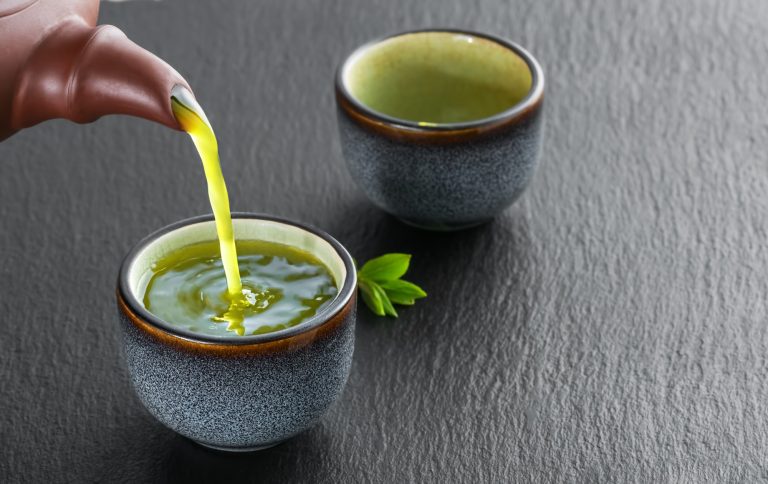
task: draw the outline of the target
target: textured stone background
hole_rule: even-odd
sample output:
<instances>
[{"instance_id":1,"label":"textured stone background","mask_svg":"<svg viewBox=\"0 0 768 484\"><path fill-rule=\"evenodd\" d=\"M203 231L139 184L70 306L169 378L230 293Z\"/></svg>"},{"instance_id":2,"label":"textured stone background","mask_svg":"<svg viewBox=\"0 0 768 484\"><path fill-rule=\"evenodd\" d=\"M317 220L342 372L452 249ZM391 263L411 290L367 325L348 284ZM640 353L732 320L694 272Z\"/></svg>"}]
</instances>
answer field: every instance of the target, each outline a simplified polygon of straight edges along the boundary
<instances>
[{"instance_id":1,"label":"textured stone background","mask_svg":"<svg viewBox=\"0 0 768 484\"><path fill-rule=\"evenodd\" d=\"M162 427L144 411L128 384L115 334L114 283L120 258L140 237L169 222L208 211L202 171L186 136L136 119L112 117L84 127L57 120L19 134L0 145L0 474L2 482L189 481L446 482L752 482L768 479L768 338L767 323L768 141L768 4L761 0L483 1L304 0L262 1L169 0L104 4L101 17L170 62L189 80L217 129L234 209L270 212L316 224L334 234L360 259L395 249L415 254L410 278L426 287L431 296L395 320L380 320L361 309L352 374L343 398L316 428L290 442L255 456L224 456L201 449ZM331 92L335 64L356 45L385 33L424 26L454 26L488 31L520 41L540 59L548 77L547 136L539 171L524 198L493 224L459 234L434 235L407 228L372 207L352 184L340 157Z\"/></svg>"}]
</instances>

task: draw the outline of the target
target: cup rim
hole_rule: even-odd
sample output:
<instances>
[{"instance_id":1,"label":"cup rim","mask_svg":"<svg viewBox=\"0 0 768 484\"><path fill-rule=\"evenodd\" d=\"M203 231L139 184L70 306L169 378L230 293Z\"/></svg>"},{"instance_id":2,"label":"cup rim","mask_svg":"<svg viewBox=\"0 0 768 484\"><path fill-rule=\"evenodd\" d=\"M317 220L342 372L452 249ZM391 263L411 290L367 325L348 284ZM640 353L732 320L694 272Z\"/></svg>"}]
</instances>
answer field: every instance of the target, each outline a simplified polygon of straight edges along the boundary
<instances>
[{"instance_id":1,"label":"cup rim","mask_svg":"<svg viewBox=\"0 0 768 484\"><path fill-rule=\"evenodd\" d=\"M511 40L495 35L462 29L446 28L428 28L411 30L386 35L372 40L361 45L352 51L338 66L335 78L335 85L337 92L358 111L378 122L396 129L421 132L454 132L471 131L501 125L530 111L538 105L543 97L545 81L543 71L537 60L524 48ZM420 124L416 121L390 116L370 108L355 98L347 88L344 78L344 73L352 60L363 54L368 49L386 40L407 35L421 33L453 33L486 39L512 51L520 57L528 66L532 76L531 87L525 97L516 104L505 110L488 117L470 121L451 123L438 123Z\"/></svg>"},{"instance_id":2,"label":"cup rim","mask_svg":"<svg viewBox=\"0 0 768 484\"><path fill-rule=\"evenodd\" d=\"M273 215L247 212L231 212L232 219L248 219L263 220L291 226L304 230L330 244L342 261L347 273L341 288L331 303L309 319L291 327L263 334L225 338L193 332L171 324L154 315L144 307L130 288L129 273L139 254L148 246L161 237L184 227L204 222L211 222L215 220L212 214L196 216L175 222L153 232L138 242L121 261L118 277L117 293L130 311L152 326L171 336L196 343L211 344L226 346L235 346L250 345L288 339L317 328L330 321L348 305L354 294L357 284L357 275L352 257L342 244L327 233L313 226Z\"/></svg>"}]
</instances>

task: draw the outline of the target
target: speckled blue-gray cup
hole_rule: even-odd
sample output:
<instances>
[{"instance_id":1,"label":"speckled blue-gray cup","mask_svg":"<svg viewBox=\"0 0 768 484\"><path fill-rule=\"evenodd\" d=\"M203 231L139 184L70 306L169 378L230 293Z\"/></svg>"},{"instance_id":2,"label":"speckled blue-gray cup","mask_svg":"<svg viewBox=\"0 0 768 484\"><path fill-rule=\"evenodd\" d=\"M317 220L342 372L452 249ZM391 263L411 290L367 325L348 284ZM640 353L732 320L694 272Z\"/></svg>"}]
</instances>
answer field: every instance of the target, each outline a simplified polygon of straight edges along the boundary
<instances>
[{"instance_id":1,"label":"speckled blue-gray cup","mask_svg":"<svg viewBox=\"0 0 768 484\"><path fill-rule=\"evenodd\" d=\"M294 246L313 254L329 268L340 290L332 302L310 319L296 326L270 333L239 337L218 337L195 333L161 320L146 310L141 302L154 262L173 251L190 244L217 239L212 216L197 217L173 224L145 238L125 257L119 273L117 298L127 365L132 383L140 399L152 415L171 429L205 446L221 450L248 451L273 446L311 427L340 395L347 380L353 356L356 301L356 274L351 256L335 239L321 231L292 221L264 215L234 213L233 224L236 238L240 240L262 240Z\"/></svg>"},{"instance_id":2,"label":"speckled blue-gray cup","mask_svg":"<svg viewBox=\"0 0 768 484\"><path fill-rule=\"evenodd\" d=\"M353 179L374 204L409 224L432 230L455 230L480 224L493 218L514 202L529 184L537 162L541 142L544 78L540 65L525 49L510 41L486 34L452 30L423 30L393 35L365 44L353 52L339 67L335 81L339 131L343 153Z\"/></svg>"}]
</instances>

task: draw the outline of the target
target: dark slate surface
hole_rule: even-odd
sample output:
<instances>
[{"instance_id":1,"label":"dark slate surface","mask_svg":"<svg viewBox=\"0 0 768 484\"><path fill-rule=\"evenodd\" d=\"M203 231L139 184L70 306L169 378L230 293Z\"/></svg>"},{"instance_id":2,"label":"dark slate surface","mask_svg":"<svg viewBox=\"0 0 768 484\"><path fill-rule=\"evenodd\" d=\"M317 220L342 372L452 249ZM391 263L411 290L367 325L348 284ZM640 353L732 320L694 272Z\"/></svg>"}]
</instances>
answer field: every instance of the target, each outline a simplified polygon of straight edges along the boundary
<instances>
[{"instance_id":1,"label":"dark slate surface","mask_svg":"<svg viewBox=\"0 0 768 484\"><path fill-rule=\"evenodd\" d=\"M54 121L0 143L0 389L0 474L2 482L189 481L449 482L753 482L768 479L768 333L766 326L768 199L768 83L768 7L762 0L600 1L330 1L167 0L103 5L102 17L172 63L189 79L217 129L234 209L275 213L313 223L333 233L360 259L395 249L415 254L410 279L422 283L431 296L393 321L376 319L361 309L353 369L344 396L318 427L283 445L256 455L227 457L198 448L151 419L131 391L119 354L113 296L117 265L132 243L159 226L208 210L202 171L186 136L136 119L112 117L86 127ZM547 137L539 170L530 189L516 205L491 225L452 235L427 234L404 226L372 207L352 184L340 158L332 96L333 67L348 50L372 37L401 29L441 25L485 30L515 39L537 54L548 76Z\"/></svg>"}]
</instances>

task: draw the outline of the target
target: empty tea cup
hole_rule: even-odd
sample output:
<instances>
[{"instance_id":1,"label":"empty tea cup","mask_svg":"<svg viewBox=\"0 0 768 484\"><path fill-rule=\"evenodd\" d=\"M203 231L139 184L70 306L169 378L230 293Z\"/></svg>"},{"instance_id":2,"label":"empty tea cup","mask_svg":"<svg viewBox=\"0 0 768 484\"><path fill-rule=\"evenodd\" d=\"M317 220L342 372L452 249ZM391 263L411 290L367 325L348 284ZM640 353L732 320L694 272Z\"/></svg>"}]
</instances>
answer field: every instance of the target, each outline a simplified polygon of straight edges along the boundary
<instances>
[{"instance_id":1,"label":"empty tea cup","mask_svg":"<svg viewBox=\"0 0 768 484\"><path fill-rule=\"evenodd\" d=\"M534 170L540 149L544 84L543 72L537 61L525 49L510 41L486 34L454 30L421 30L394 35L365 44L354 51L338 68L335 83L339 131L343 153L351 176L373 203L409 224L433 230L454 230L476 225L492 219L516 200L528 185Z\"/></svg>"}]
</instances>

